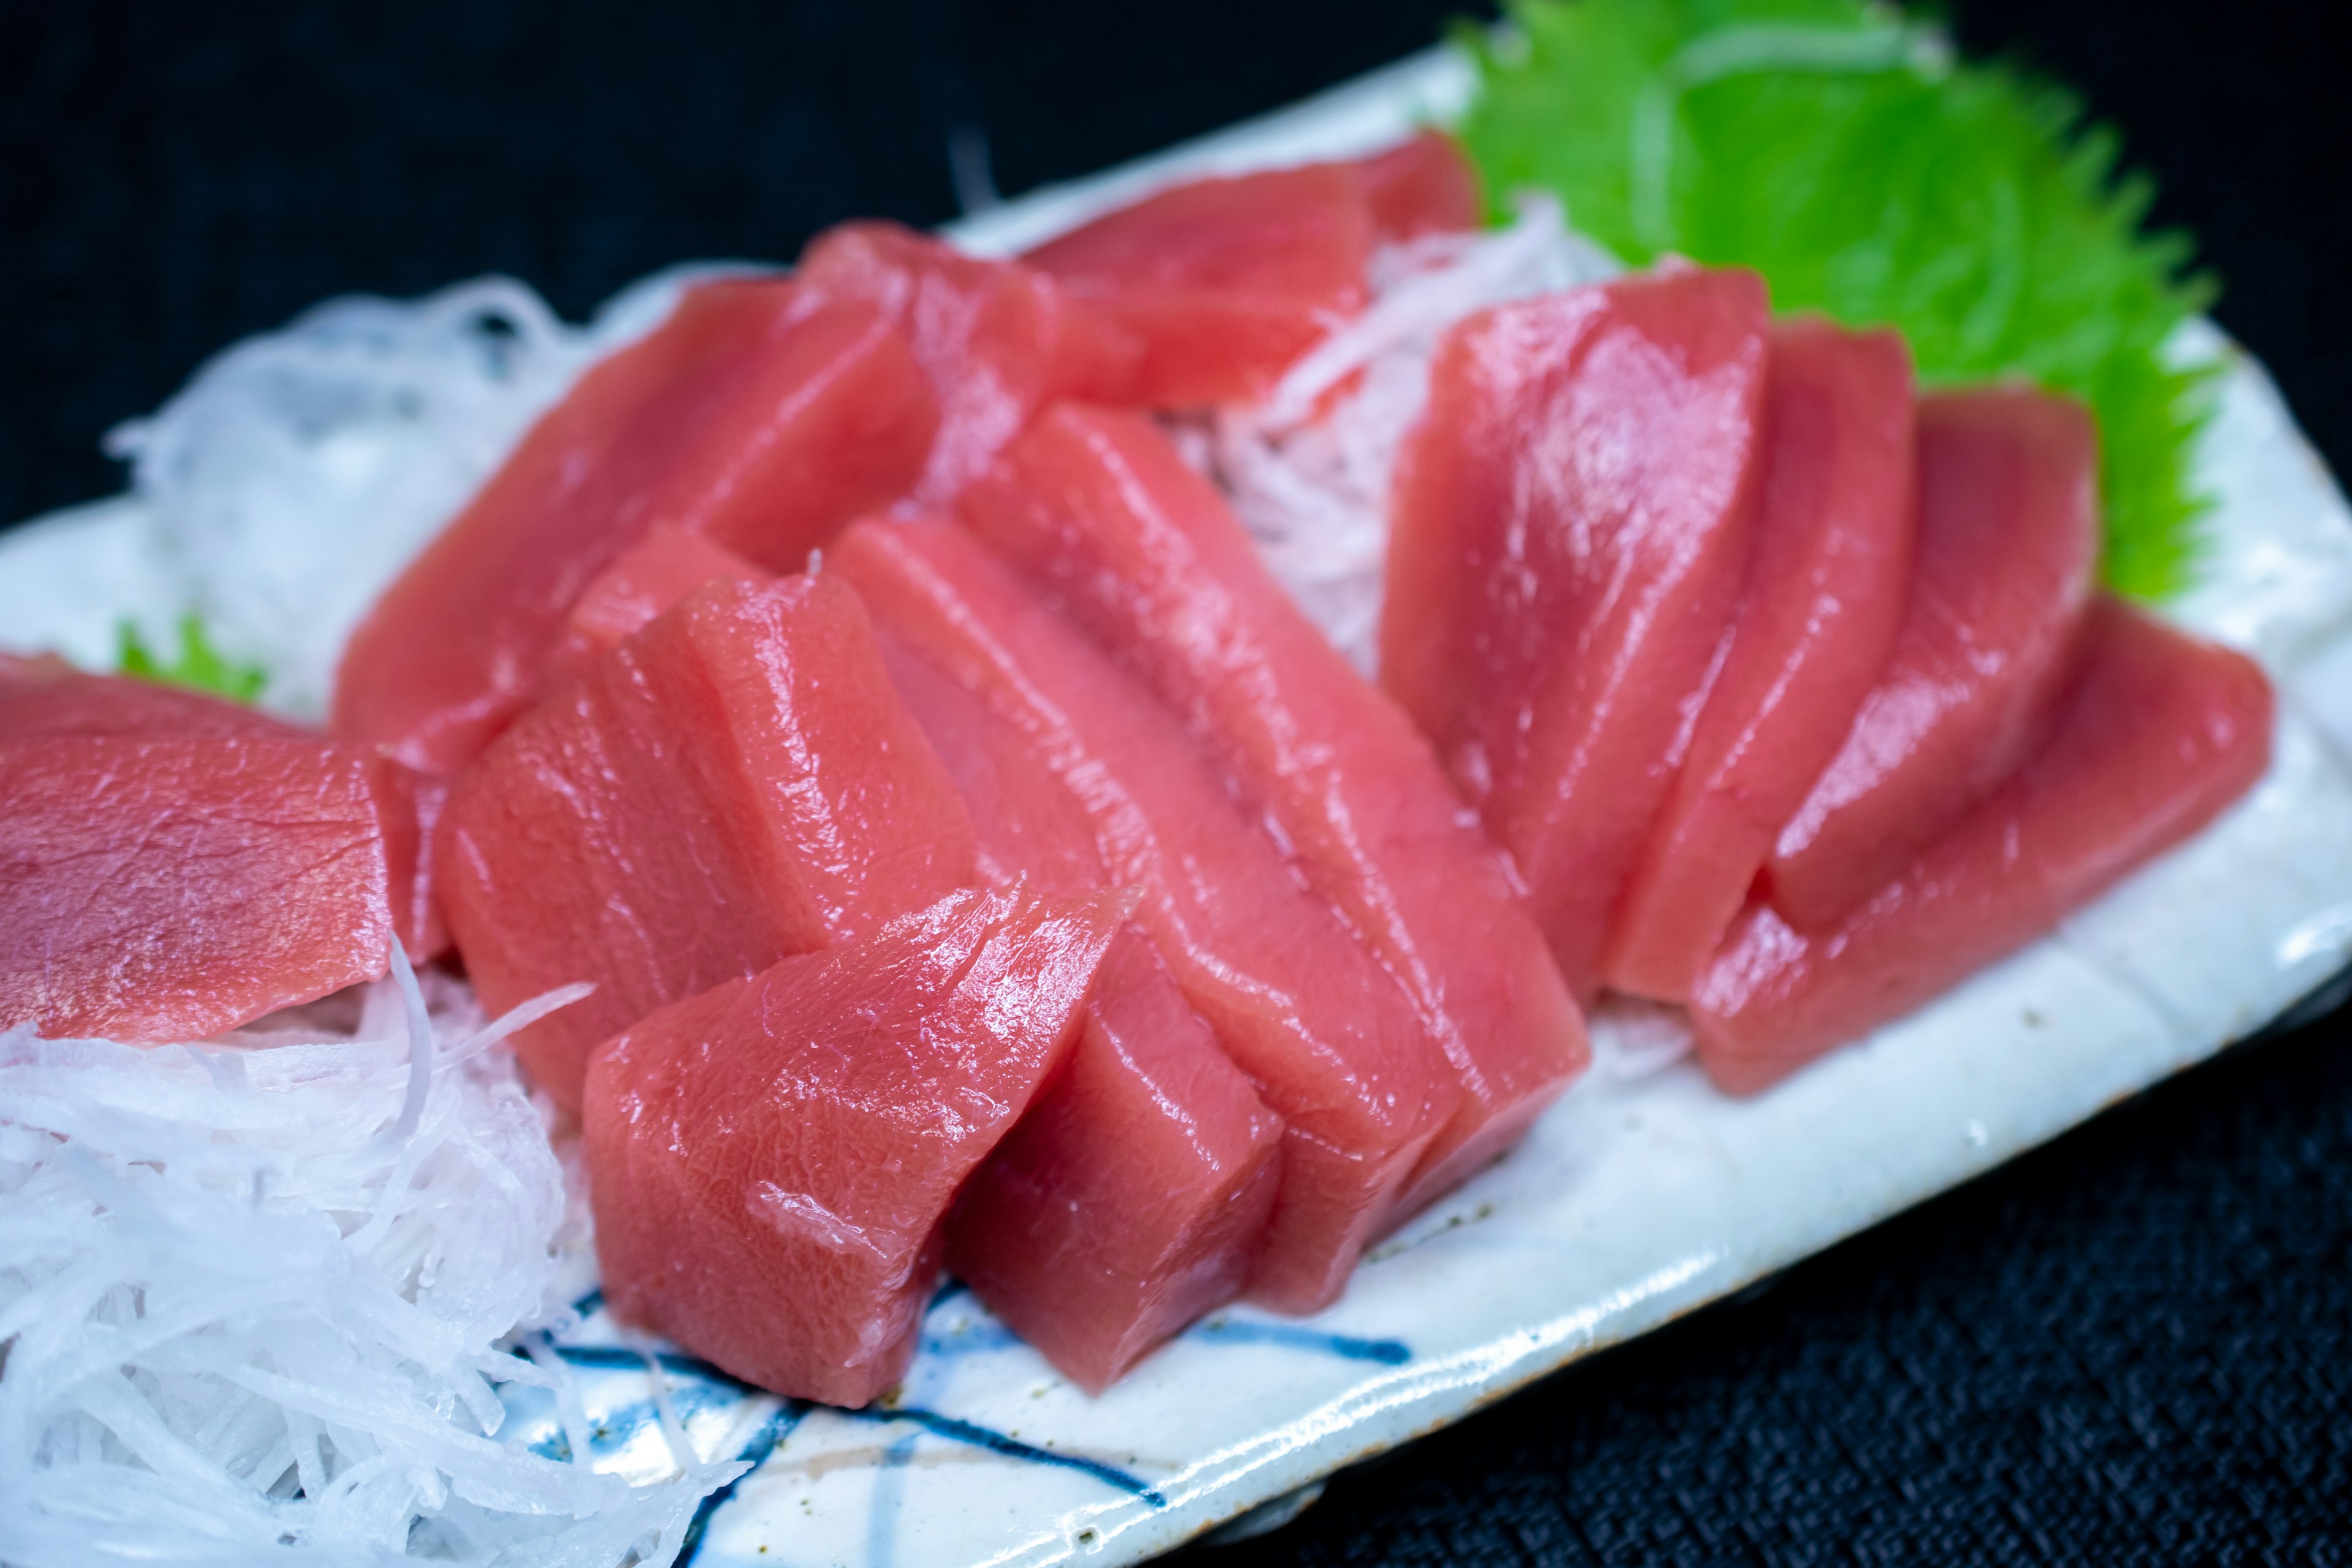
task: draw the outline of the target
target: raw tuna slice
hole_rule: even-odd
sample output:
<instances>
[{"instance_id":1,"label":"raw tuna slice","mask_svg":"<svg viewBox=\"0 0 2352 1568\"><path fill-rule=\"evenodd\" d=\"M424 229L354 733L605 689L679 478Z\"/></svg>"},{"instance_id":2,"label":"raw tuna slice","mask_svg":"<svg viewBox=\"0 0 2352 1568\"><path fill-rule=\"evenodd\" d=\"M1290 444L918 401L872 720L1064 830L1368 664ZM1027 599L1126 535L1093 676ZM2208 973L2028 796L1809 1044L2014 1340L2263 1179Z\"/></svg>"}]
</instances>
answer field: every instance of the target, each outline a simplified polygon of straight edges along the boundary
<instances>
[{"instance_id":1,"label":"raw tuna slice","mask_svg":"<svg viewBox=\"0 0 2352 1568\"><path fill-rule=\"evenodd\" d=\"M354 633L339 670L333 727L341 737L384 745L409 765L449 774L478 752L532 697L575 597L601 572L656 522L694 530L772 570L797 571L842 522L902 492L922 469L937 414L921 373L888 320L867 304L813 302L782 281L725 281L693 289L663 328L597 365L530 432L491 480L394 583Z\"/></svg>"},{"instance_id":2,"label":"raw tuna slice","mask_svg":"<svg viewBox=\"0 0 2352 1568\"><path fill-rule=\"evenodd\" d=\"M51 653L20 655L0 650L0 687L16 683L43 681L76 672L75 668L60 657Z\"/></svg>"},{"instance_id":3,"label":"raw tuna slice","mask_svg":"<svg viewBox=\"0 0 2352 1568\"><path fill-rule=\"evenodd\" d=\"M1364 269L1375 236L1372 207L1363 175L1350 163L1326 163L1193 183L1165 190L1038 247L1024 258L1135 334L1142 345L1130 398L1154 407L1190 407L1251 399L1269 391L1286 368L1366 301Z\"/></svg>"},{"instance_id":4,"label":"raw tuna slice","mask_svg":"<svg viewBox=\"0 0 2352 1568\"><path fill-rule=\"evenodd\" d=\"M1887 664L1832 761L1780 834L1768 874L1771 903L1799 929L1823 930L1905 869L1914 857L2006 778L2034 744L2069 674L2099 552L2096 435L2088 411L2060 397L2021 388L1938 395L1920 400L1916 437L1919 490L1916 565L1903 624Z\"/></svg>"},{"instance_id":5,"label":"raw tuna slice","mask_svg":"<svg viewBox=\"0 0 2352 1568\"><path fill-rule=\"evenodd\" d=\"M712 584L663 615L519 722L457 784L441 837L439 871L444 910L485 1006L497 1013L569 982L593 981L596 994L524 1030L516 1042L526 1066L560 1102L576 1107L588 1051L654 1009L831 942L862 936L972 881L971 826L946 774L893 693L856 596L829 574L766 586Z\"/></svg>"},{"instance_id":6,"label":"raw tuna slice","mask_svg":"<svg viewBox=\"0 0 2352 1568\"><path fill-rule=\"evenodd\" d=\"M1043 586L1098 644L1131 668L1180 714L1307 881L1402 983L1465 1092L1403 1201L1407 1213L1498 1156L1583 1068L1588 1054L1581 1019L1498 858L1403 715L1349 667L1265 572L1233 514L1151 426L1136 417L1065 405L1049 412L964 499L963 511L982 538Z\"/></svg>"},{"instance_id":7,"label":"raw tuna slice","mask_svg":"<svg viewBox=\"0 0 2352 1568\"><path fill-rule=\"evenodd\" d=\"M1426 412L1400 455L1381 640L1382 682L1430 739L1522 874L1554 955L1580 996L1594 991L1608 922L1667 791L1744 580L1757 482L1767 353L1765 287L1753 273L1684 268L1507 305L1464 321L1440 347Z\"/></svg>"},{"instance_id":8,"label":"raw tuna slice","mask_svg":"<svg viewBox=\"0 0 2352 1568\"><path fill-rule=\"evenodd\" d=\"M2255 783L2268 763L2273 694L2260 668L2243 656L2189 639L2108 598L2090 610L2080 668L2042 745L2005 784L1827 933L1795 931L1768 904L1749 908L1691 998L1703 1065L1720 1085L1738 1093L1760 1089L1822 1052L1906 1013L1985 964L2036 938L2137 866L2197 832Z\"/></svg>"},{"instance_id":9,"label":"raw tuna slice","mask_svg":"<svg viewBox=\"0 0 2352 1568\"><path fill-rule=\"evenodd\" d=\"M992 712L982 698L913 653L884 626L876 629L894 686L951 776L974 825L977 870L983 885L1005 887L1025 880L1037 890L1081 898L1115 885L1097 841L1095 823L1086 807L1061 780L1026 731Z\"/></svg>"},{"instance_id":10,"label":"raw tuna slice","mask_svg":"<svg viewBox=\"0 0 2352 1568\"><path fill-rule=\"evenodd\" d=\"M1479 226L1482 215L1480 183L1475 170L1453 137L1433 130L1423 132L1388 152L1360 160L1355 166L1366 191L1375 238L1400 244L1435 234L1472 230Z\"/></svg>"},{"instance_id":11,"label":"raw tuna slice","mask_svg":"<svg viewBox=\"0 0 2352 1568\"><path fill-rule=\"evenodd\" d=\"M1130 926L1108 962L1074 1060L988 1164L950 1229L950 1267L1028 1341L1080 1384L1098 1393L1159 1342L1240 1293L1248 1282L1273 1210L1282 1127L1181 993L1144 927ZM982 876L992 885L1083 897L1111 886L1087 812L1021 731L883 631L879 637L896 685L947 766L973 816Z\"/></svg>"},{"instance_id":12,"label":"raw tuna slice","mask_svg":"<svg viewBox=\"0 0 2352 1568\"><path fill-rule=\"evenodd\" d=\"M1134 336L1096 308L1074 299L1048 274L1020 263L978 259L896 224L868 221L841 225L818 237L806 249L795 276L800 287L816 296L872 305L897 325L928 377L940 412L939 433L911 499L918 505L943 505L1048 403L1065 397L1123 400L1131 389L1140 345Z\"/></svg>"},{"instance_id":13,"label":"raw tuna slice","mask_svg":"<svg viewBox=\"0 0 2352 1568\"><path fill-rule=\"evenodd\" d=\"M27 738L42 735L95 735L258 740L322 742L322 736L249 706L194 690L134 678L91 675L58 659L21 660L16 671L0 667L0 738Z\"/></svg>"},{"instance_id":14,"label":"raw tuna slice","mask_svg":"<svg viewBox=\"0 0 2352 1568\"><path fill-rule=\"evenodd\" d=\"M975 1177L949 1227L948 1266L1019 1334L1080 1386L1098 1394L1162 1341L1242 1291L1276 1197L1283 1127L1186 1002L1142 928L1131 926L1106 962L1083 1033L1068 1064Z\"/></svg>"},{"instance_id":15,"label":"raw tuna slice","mask_svg":"<svg viewBox=\"0 0 2352 1568\"><path fill-rule=\"evenodd\" d=\"M864 1405L898 1381L911 1357L924 1306L941 1279L942 1222L959 1189L1011 1129L1072 1045L1118 917L1102 904L966 890L853 942L778 963L650 1016L594 1054L583 1117L604 1292L614 1312L775 1393L849 1406Z\"/></svg>"},{"instance_id":16,"label":"raw tuna slice","mask_svg":"<svg viewBox=\"0 0 2352 1568\"><path fill-rule=\"evenodd\" d=\"M992 723L1013 730L1086 811L1109 882L1142 890L1136 920L1150 931L1184 994L1268 1105L1287 1120L1280 1193L1252 1295L1280 1310L1310 1311L1337 1298L1361 1247L1391 1221L1405 1179L1454 1110L1457 1091L1418 1026L1407 998L1285 868L1263 837L1239 813L1171 715L1061 623L967 535L942 524L862 524L843 538L828 568L847 576L898 644L945 679L932 691L967 694ZM981 715L924 721L940 744Z\"/></svg>"},{"instance_id":17,"label":"raw tuna slice","mask_svg":"<svg viewBox=\"0 0 2352 1568\"><path fill-rule=\"evenodd\" d=\"M1621 993L1679 1002L1739 911L1780 832L1843 742L1860 703L1884 667L1901 622L1915 542L1914 386L1907 350L1895 332L1852 333L1818 320L1776 327L1772 338L1763 482L1749 572L1734 629L1665 805L1649 836L1613 922L1603 978Z\"/></svg>"},{"instance_id":18,"label":"raw tuna slice","mask_svg":"<svg viewBox=\"0 0 2352 1568\"><path fill-rule=\"evenodd\" d=\"M385 973L394 926L370 756L311 740L51 733L0 742L0 1030L29 1025L42 1037L194 1041Z\"/></svg>"},{"instance_id":19,"label":"raw tuna slice","mask_svg":"<svg viewBox=\"0 0 2352 1568\"><path fill-rule=\"evenodd\" d=\"M238 702L142 679L89 675L53 657L33 660L0 659L0 738L27 738L39 735L131 736L162 739L244 739L323 745L323 736ZM434 899L426 845L446 791L438 782L365 748L338 747L339 752L366 761L383 835L394 928L410 960L420 963L445 950L448 942Z\"/></svg>"},{"instance_id":20,"label":"raw tuna slice","mask_svg":"<svg viewBox=\"0 0 2352 1568\"><path fill-rule=\"evenodd\" d=\"M551 684L577 676L667 608L715 580L764 584L776 575L698 533L669 524L657 524L606 568L579 596L567 615L563 637L550 662Z\"/></svg>"}]
</instances>

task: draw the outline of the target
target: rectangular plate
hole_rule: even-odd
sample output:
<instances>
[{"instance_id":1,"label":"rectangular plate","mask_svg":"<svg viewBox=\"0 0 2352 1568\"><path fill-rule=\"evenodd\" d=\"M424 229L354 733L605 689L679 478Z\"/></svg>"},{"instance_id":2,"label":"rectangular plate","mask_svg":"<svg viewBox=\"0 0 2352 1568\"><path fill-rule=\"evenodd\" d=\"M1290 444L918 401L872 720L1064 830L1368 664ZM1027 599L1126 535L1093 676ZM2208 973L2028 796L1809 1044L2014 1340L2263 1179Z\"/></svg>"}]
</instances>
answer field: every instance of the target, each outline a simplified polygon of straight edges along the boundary
<instances>
[{"instance_id":1,"label":"rectangular plate","mask_svg":"<svg viewBox=\"0 0 2352 1568\"><path fill-rule=\"evenodd\" d=\"M2283 694L2275 763L2255 792L2202 836L2074 917L2057 936L1983 972L1945 998L1752 1100L1724 1098L1687 1063L1654 1069L1654 1016L1596 1019L1597 1067L1509 1157L1369 1256L1339 1306L1303 1322L1234 1309L1196 1326L1101 1399L1085 1397L955 1286L932 1305L919 1356L896 1404L856 1414L775 1400L683 1357L663 1357L667 1400L706 1454L740 1453L758 1468L707 1502L688 1552L702 1563L843 1563L901 1568L1138 1561L1293 1492L1338 1468L1445 1424L1583 1355L1726 1295L2025 1150L2274 1020L2329 984L2352 957L2352 514L2258 364L2202 322L2177 348L2224 363L2219 413L2199 452L2198 477L2218 500L2204 584L2170 609L2181 623L2259 654ZM981 252L1008 254L1168 178L1360 153L1459 111L1471 89L1464 62L1440 49L1286 110L1088 181L1043 191L956 226L954 237ZM117 614L159 622L178 600L133 541L135 502L69 512L0 544L0 637L104 658ZM583 1370L603 1467L652 1478L670 1469L643 1361L623 1344L591 1297L565 1353ZM527 1390L514 1404L519 1430L558 1429Z\"/></svg>"}]
</instances>

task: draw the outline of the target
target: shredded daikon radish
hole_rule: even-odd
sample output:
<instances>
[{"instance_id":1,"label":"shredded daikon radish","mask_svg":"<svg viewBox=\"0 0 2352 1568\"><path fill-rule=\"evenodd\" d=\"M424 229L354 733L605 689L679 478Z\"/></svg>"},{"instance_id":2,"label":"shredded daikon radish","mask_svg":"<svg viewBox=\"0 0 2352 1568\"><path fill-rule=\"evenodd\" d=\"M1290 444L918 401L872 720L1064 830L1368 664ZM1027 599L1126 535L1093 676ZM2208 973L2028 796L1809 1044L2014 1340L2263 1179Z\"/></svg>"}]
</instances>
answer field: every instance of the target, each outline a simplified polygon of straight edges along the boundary
<instances>
[{"instance_id":1,"label":"shredded daikon radish","mask_svg":"<svg viewBox=\"0 0 2352 1568\"><path fill-rule=\"evenodd\" d=\"M560 1360L516 1354L509 1334L561 1312L566 1185L543 1121L499 1043L514 1027L577 994L562 992L486 1029L462 982L398 976L205 1045L144 1048L0 1033L0 1563L28 1568L97 1563L379 1563L416 1554L471 1563L593 1566L670 1561L699 1499L742 1468L686 1454L674 1479L637 1488L591 1468L501 1442L500 1384L554 1387L559 1405L574 1407Z\"/></svg>"},{"instance_id":2,"label":"shredded daikon radish","mask_svg":"<svg viewBox=\"0 0 2352 1568\"><path fill-rule=\"evenodd\" d=\"M1270 396L1257 405L1223 410L1179 433L1182 449L1224 489L1271 571L1359 669L1372 674L1386 544L1389 485L1399 445L1426 403L1429 364L1444 330L1486 306L1609 277L1619 268L1606 255L1566 228L1558 204L1538 195L1524 201L1516 222L1502 230L1432 237L1376 253L1370 273L1372 298L1368 309L1294 364Z\"/></svg>"},{"instance_id":3,"label":"shredded daikon radish","mask_svg":"<svg viewBox=\"0 0 2352 1568\"><path fill-rule=\"evenodd\" d=\"M480 486L532 423L597 357L656 325L691 280L750 268L746 264L702 264L656 274L613 299L586 328L567 326L524 284L498 277L459 285L412 302L358 296L326 301L278 331L246 339L213 359L162 410L113 430L107 449L133 462L133 490L146 503L164 556L184 579L192 603L222 650L268 673L263 703L302 719L324 715L341 645L380 593Z\"/></svg>"}]
</instances>

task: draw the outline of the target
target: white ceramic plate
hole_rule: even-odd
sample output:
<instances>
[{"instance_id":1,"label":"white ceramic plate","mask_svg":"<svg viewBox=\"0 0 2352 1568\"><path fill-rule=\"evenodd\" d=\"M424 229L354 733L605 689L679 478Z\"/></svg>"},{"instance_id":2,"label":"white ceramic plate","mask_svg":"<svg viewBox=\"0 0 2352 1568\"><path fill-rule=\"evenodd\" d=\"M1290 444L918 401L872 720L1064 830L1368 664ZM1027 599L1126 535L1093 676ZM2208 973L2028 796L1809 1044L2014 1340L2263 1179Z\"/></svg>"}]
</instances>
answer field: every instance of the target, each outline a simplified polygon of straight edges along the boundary
<instances>
[{"instance_id":1,"label":"white ceramic plate","mask_svg":"<svg viewBox=\"0 0 2352 1568\"><path fill-rule=\"evenodd\" d=\"M706 1504L691 1554L701 1564L847 1563L888 1568L1138 1561L1248 1512L1265 1522L1319 1477L1446 1423L1581 1356L1738 1289L2025 1150L2275 1019L2341 974L2352 954L2352 513L2258 365L2202 324L2178 347L2226 362L2220 413L2200 454L2200 479L2219 499L2205 584L2173 608L2181 622L2258 653L2284 696L2275 764L2257 790L2207 833L2071 920L2060 935L1981 973L1945 999L1749 1101L1721 1097L1687 1063L1659 1068L1660 1018L1630 1015L1597 1020L1598 1066L1512 1155L1368 1258L1339 1307L1305 1322L1232 1310L1196 1327L1101 1399L1087 1399L953 1286L930 1309L922 1351L895 1405L850 1414L759 1395L680 1356L665 1361L665 1394L700 1448L757 1459L755 1469ZM1169 177L1363 152L1460 109L1470 86L1462 62L1439 50L1283 112L1082 184L1041 192L958 226L957 238L983 252L1011 252ZM141 544L135 501L68 513L0 543L0 643L58 642L83 659L105 659L118 614L160 625L185 596ZM587 1299L587 1321L564 1352L583 1369L602 1466L652 1477L669 1468L645 1365ZM520 1429L560 1445L558 1424L524 1392L512 1407Z\"/></svg>"}]
</instances>

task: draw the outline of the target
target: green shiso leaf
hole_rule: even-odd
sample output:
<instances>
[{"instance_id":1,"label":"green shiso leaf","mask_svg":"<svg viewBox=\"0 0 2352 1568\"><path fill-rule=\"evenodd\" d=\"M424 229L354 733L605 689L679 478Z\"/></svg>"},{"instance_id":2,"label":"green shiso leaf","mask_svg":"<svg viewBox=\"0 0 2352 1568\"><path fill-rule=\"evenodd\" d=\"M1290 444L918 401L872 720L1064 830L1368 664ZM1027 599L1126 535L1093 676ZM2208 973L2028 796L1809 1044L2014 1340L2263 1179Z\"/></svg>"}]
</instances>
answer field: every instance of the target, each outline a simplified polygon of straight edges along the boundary
<instances>
[{"instance_id":1,"label":"green shiso leaf","mask_svg":"<svg viewBox=\"0 0 2352 1568\"><path fill-rule=\"evenodd\" d=\"M214 694L242 703L252 703L267 682L266 671L258 666L230 661L210 644L200 617L192 612L182 616L178 625L180 653L176 660L168 663L146 647L135 624L126 619L118 623L118 668L122 674Z\"/></svg>"},{"instance_id":2,"label":"green shiso leaf","mask_svg":"<svg viewBox=\"0 0 2352 1568\"><path fill-rule=\"evenodd\" d=\"M2074 98L2007 65L1957 63L1939 31L1861 0L1513 0L1503 34L1460 31L1484 82L1461 135L1497 201L1531 185L1559 195L1574 226L1638 267L1667 253L1759 269L1780 310L1819 310L1852 325L1894 325L1905 333L1928 385L2023 377L2090 404L2101 431L2105 583L2135 598L2159 599L2193 575L2203 500L2192 490L2189 452L2210 407L2210 368L2178 368L2166 362L2167 339L2212 298L2210 279L2187 271L2191 248L2183 236L2141 232L2152 189L2142 175L2118 176L2115 134L2084 122Z\"/></svg>"}]
</instances>

